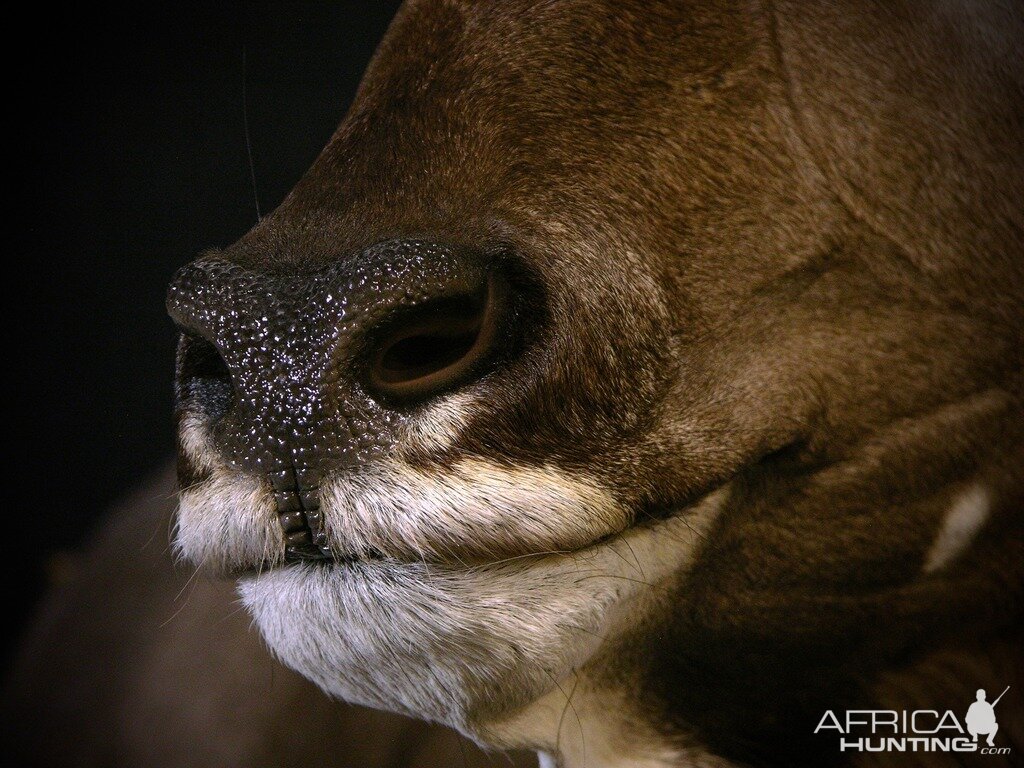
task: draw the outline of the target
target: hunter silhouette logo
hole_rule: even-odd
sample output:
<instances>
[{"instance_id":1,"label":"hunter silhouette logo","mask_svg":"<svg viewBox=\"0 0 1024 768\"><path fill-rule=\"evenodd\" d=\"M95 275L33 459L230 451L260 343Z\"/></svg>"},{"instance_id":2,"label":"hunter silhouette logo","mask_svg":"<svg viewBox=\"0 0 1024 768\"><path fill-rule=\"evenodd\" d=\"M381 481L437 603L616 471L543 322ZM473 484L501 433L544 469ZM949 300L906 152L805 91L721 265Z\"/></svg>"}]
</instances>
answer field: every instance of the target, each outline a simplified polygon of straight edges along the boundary
<instances>
[{"instance_id":1,"label":"hunter silhouette logo","mask_svg":"<svg viewBox=\"0 0 1024 768\"><path fill-rule=\"evenodd\" d=\"M1009 689L1009 685L995 701L990 704L986 701L986 689L978 689L977 694L977 699L969 708L965 717L967 728L976 743L980 735L987 735L987 743L990 747L994 746L994 737L998 730L998 724L995 714L995 707Z\"/></svg>"},{"instance_id":2,"label":"hunter silhouette logo","mask_svg":"<svg viewBox=\"0 0 1024 768\"><path fill-rule=\"evenodd\" d=\"M839 738L838 748L843 752L973 752L985 755L1009 755L1010 747L995 747L994 738L999 729L994 708L1011 687L1007 686L995 700L988 703L986 689L978 689L975 702L971 703L962 723L953 710L846 710L841 716L831 709L825 712L814 731L815 734L826 734L832 730ZM987 736L985 745L979 745L979 736Z\"/></svg>"}]
</instances>

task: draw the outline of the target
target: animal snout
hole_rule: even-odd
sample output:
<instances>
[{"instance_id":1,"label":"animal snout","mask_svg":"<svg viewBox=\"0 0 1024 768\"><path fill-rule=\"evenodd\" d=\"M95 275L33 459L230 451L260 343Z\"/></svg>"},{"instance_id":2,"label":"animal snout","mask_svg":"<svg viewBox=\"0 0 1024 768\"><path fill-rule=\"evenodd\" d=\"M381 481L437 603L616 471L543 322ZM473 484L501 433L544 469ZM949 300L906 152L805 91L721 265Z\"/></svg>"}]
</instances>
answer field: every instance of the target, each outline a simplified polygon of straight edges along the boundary
<instances>
[{"instance_id":1,"label":"animal snout","mask_svg":"<svg viewBox=\"0 0 1024 768\"><path fill-rule=\"evenodd\" d=\"M179 412L198 415L207 427L216 449L236 468L264 476L273 484L284 526L298 528L297 512L315 512L319 478L327 471L363 465L393 448L399 426L414 410L454 390L471 385L509 358L518 337L515 292L501 258L423 241L391 241L319 268L250 267L222 258L202 258L183 268L175 277L168 292L168 311L182 331L177 364L176 385Z\"/></svg>"}]
</instances>

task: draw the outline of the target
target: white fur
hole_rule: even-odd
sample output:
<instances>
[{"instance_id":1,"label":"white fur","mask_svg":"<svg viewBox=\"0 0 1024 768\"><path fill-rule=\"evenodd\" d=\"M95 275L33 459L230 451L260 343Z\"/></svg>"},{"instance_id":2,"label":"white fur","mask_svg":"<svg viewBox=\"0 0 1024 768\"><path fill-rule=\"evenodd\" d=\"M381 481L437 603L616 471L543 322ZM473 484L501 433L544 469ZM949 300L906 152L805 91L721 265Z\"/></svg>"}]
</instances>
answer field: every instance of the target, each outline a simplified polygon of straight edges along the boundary
<instances>
[{"instance_id":1,"label":"white fur","mask_svg":"<svg viewBox=\"0 0 1024 768\"><path fill-rule=\"evenodd\" d=\"M930 573L940 570L961 556L968 548L989 517L991 501L988 489L980 484L973 484L966 489L955 498L943 521L938 534L925 559L924 572Z\"/></svg>"},{"instance_id":2,"label":"white fur","mask_svg":"<svg viewBox=\"0 0 1024 768\"><path fill-rule=\"evenodd\" d=\"M183 451L193 465L200 470L211 472L218 468L216 460L217 452L210 439L210 432L207 418L192 412L188 412L182 417L179 427L179 440Z\"/></svg>"},{"instance_id":3,"label":"white fur","mask_svg":"<svg viewBox=\"0 0 1024 768\"><path fill-rule=\"evenodd\" d=\"M429 410L411 417L401 425L402 433L398 442L404 454L409 454L418 451L433 454L446 450L455 444L464 427L475 417L477 394L463 390L451 394L433 404Z\"/></svg>"},{"instance_id":4,"label":"white fur","mask_svg":"<svg viewBox=\"0 0 1024 768\"><path fill-rule=\"evenodd\" d=\"M181 492L176 524L175 546L178 552L197 565L223 571L264 562L269 564L283 561L283 533L275 515L273 499L262 486L243 476L216 471L211 479Z\"/></svg>"},{"instance_id":5,"label":"white fur","mask_svg":"<svg viewBox=\"0 0 1024 768\"><path fill-rule=\"evenodd\" d=\"M534 556L469 568L443 567L414 562L370 561L351 565L303 566L277 570L240 582L240 595L267 641L283 662L318 683L325 691L346 700L444 722L472 736L497 745L526 744L543 749L557 734L550 721L539 732L524 725L531 717L509 718L557 688L557 684L583 665L609 639L635 623L665 592L669 579L687 567L708 524L720 508L724 492L663 522L630 529L618 538L571 553Z\"/></svg>"},{"instance_id":6,"label":"white fur","mask_svg":"<svg viewBox=\"0 0 1024 768\"><path fill-rule=\"evenodd\" d=\"M258 563L274 564L283 561L284 543L283 532L277 520L274 503L269 486L231 470L215 461L216 454L209 445L203 421L191 415L181 424L181 440L183 449L191 461L210 474L210 478L180 492L174 540L176 551L196 565L221 570L251 566Z\"/></svg>"},{"instance_id":7,"label":"white fur","mask_svg":"<svg viewBox=\"0 0 1024 768\"><path fill-rule=\"evenodd\" d=\"M594 683L585 675L577 674L529 706L517 719L517 728L536 737L541 736L546 746L538 753L540 766L563 768L727 768L734 765L723 759L709 755L706 749L695 743L691 745L669 743L638 717L632 700L625 692Z\"/></svg>"},{"instance_id":8,"label":"white fur","mask_svg":"<svg viewBox=\"0 0 1024 768\"><path fill-rule=\"evenodd\" d=\"M336 551L356 553L374 550L402 559L419 559L463 563L531 553L579 549L602 537L622 530L628 522L626 513L598 483L583 476L569 474L554 467L507 467L480 459L463 460L451 469L431 468L428 472L394 461L360 473L342 473L328 480L321 491L321 504L328 533Z\"/></svg>"}]
</instances>

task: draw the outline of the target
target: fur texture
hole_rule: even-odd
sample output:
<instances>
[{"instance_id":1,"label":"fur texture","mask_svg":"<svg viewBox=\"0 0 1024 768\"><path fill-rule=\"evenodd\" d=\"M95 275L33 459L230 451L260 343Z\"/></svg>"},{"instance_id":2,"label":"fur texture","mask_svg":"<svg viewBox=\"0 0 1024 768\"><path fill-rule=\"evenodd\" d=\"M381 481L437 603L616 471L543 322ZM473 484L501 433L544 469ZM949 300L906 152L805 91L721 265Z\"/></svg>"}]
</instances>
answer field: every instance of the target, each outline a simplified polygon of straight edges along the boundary
<instances>
[{"instance_id":1,"label":"fur texture","mask_svg":"<svg viewBox=\"0 0 1024 768\"><path fill-rule=\"evenodd\" d=\"M516 745L515 728L488 725L532 703L590 659L602 644L639 623L694 550L721 506L722 491L697 508L666 521L637 528L616 539L573 552L539 555L469 568L440 567L424 563L375 562L280 569L242 581L241 597L273 650L286 663L338 698L445 722L486 741ZM554 747L547 737L538 746Z\"/></svg>"},{"instance_id":2,"label":"fur texture","mask_svg":"<svg viewBox=\"0 0 1024 768\"><path fill-rule=\"evenodd\" d=\"M1024 12L1014 4L895 2L471 2L412 0L399 13L368 71L354 105L324 152L280 208L217 258L267 292L283 291L387 240L430 242L509 255L538 288L522 350L457 394L389 418L388 442L363 434L378 452L327 477L319 501L338 556L363 555L359 562L277 569L244 579L242 593L271 649L334 695L449 723L485 742L538 747L568 767L600 754L607 764L734 761L758 765L829 764L856 760L813 737L822 710L918 699L940 709L971 701L976 688L1001 689L1020 670L1002 651L1018 638L1024 597L1024 338L1024 98ZM277 564L283 553L262 477L228 470L194 400L182 402L184 491L176 541L188 560L233 568ZM578 674L584 738L561 741L562 728L539 715ZM999 717L1021 722L1024 700L1008 695ZM1019 729L999 731L1019 756ZM628 722L644 738L619 740Z\"/></svg>"}]
</instances>

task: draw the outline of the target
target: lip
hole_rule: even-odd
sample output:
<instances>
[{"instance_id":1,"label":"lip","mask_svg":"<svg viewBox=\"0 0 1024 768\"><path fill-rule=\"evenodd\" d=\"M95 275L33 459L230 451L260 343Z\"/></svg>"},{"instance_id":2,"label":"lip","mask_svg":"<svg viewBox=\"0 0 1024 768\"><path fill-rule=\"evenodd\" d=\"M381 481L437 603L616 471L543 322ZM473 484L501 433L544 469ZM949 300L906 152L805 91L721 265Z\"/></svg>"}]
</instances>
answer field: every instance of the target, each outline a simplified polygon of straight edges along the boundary
<instances>
[{"instance_id":1,"label":"lip","mask_svg":"<svg viewBox=\"0 0 1024 768\"><path fill-rule=\"evenodd\" d=\"M227 577L237 579L258 576L273 571L302 565L325 568L332 567L352 567L362 563L381 561L385 559L372 553L364 556L323 556L295 558L289 556L281 560L267 560L257 563L235 568L228 571Z\"/></svg>"},{"instance_id":2,"label":"lip","mask_svg":"<svg viewBox=\"0 0 1024 768\"><path fill-rule=\"evenodd\" d=\"M355 569L363 565L387 563L396 566L414 565L418 566L433 565L442 568L456 568L467 571L510 562L553 556L570 556L582 554L613 543L634 530L652 526L662 521L654 518L649 518L641 522L635 522L617 531L606 534L581 547L571 549L525 552L496 559L451 562L396 558L377 551L372 551L360 554L328 555L315 554L308 557L294 557L290 547L283 559L268 560L230 570L227 575L231 578L257 577L268 572L300 566L326 569L335 568Z\"/></svg>"},{"instance_id":3,"label":"lip","mask_svg":"<svg viewBox=\"0 0 1024 768\"><path fill-rule=\"evenodd\" d=\"M511 562L519 562L551 556L566 556L583 555L614 543L634 532L659 526L676 516L682 510L690 508L691 504L681 504L673 507L645 508L636 513L630 522L622 528L605 534L581 546L563 550L525 551L494 559L465 559L449 560L411 559L387 554L378 550L340 555L325 549L313 547L308 556L296 556L295 548L288 546L283 557L230 570L227 575L232 578L254 577L268 572L301 566L323 569L342 568L351 571L363 565L378 564L389 564L397 567L410 565L457 569L466 571ZM723 487L719 486L701 497L705 500Z\"/></svg>"}]
</instances>

